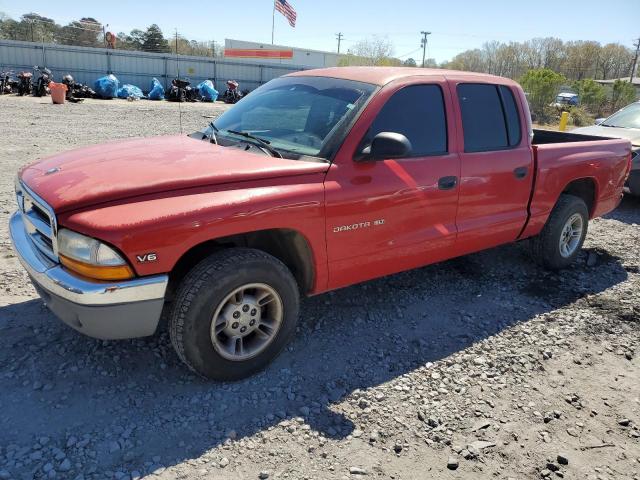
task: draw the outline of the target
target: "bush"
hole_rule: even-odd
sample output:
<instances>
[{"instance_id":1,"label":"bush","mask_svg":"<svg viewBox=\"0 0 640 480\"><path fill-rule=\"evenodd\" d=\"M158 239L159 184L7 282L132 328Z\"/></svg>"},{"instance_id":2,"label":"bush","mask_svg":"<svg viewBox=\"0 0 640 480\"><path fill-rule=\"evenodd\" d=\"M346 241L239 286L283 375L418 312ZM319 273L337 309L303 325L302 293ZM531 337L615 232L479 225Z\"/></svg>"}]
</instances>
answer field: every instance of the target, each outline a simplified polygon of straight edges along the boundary
<instances>
[{"instance_id":1,"label":"bush","mask_svg":"<svg viewBox=\"0 0 640 480\"><path fill-rule=\"evenodd\" d=\"M606 103L607 97L605 88L600 84L591 79L585 79L574 82L573 87L580 97L581 105L594 115L598 116L602 116L606 107Z\"/></svg>"},{"instance_id":2,"label":"bush","mask_svg":"<svg viewBox=\"0 0 640 480\"><path fill-rule=\"evenodd\" d=\"M539 123L543 123L549 120L549 114L552 112L547 108L554 100L560 86L566 83L566 77L549 69L533 69L528 71L521 77L520 82L521 86L527 94L527 96L531 110L536 117Z\"/></svg>"},{"instance_id":3,"label":"bush","mask_svg":"<svg viewBox=\"0 0 640 480\"><path fill-rule=\"evenodd\" d=\"M619 80L615 80L612 89L612 95L611 102L612 110L616 111L625 106L635 101L636 97L636 91L634 86L628 82Z\"/></svg>"},{"instance_id":4,"label":"bush","mask_svg":"<svg viewBox=\"0 0 640 480\"><path fill-rule=\"evenodd\" d=\"M570 118L570 123L575 126L578 127L586 126L594 124L594 118L584 107L576 106L570 108L569 112Z\"/></svg>"}]
</instances>

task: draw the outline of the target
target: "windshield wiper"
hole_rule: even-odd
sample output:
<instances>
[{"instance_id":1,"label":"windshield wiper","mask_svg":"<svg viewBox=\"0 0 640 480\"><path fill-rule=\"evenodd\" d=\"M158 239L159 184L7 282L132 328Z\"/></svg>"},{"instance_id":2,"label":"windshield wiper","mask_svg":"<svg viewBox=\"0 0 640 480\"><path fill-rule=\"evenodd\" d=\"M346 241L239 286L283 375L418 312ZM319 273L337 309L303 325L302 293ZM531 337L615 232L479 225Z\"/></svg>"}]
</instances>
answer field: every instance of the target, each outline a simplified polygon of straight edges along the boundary
<instances>
[{"instance_id":1,"label":"windshield wiper","mask_svg":"<svg viewBox=\"0 0 640 480\"><path fill-rule=\"evenodd\" d=\"M210 143L218 144L217 140L216 133L219 132L219 128L215 126L214 121L210 122L211 131L210 138Z\"/></svg>"},{"instance_id":2,"label":"windshield wiper","mask_svg":"<svg viewBox=\"0 0 640 480\"><path fill-rule=\"evenodd\" d=\"M226 132L237 135L249 140L253 140L255 142L247 142L250 143L257 143L261 147L266 150L274 156L281 158L283 158L282 154L276 149L270 145L271 142L267 140L253 135L247 132L238 131L232 130L226 130Z\"/></svg>"}]
</instances>

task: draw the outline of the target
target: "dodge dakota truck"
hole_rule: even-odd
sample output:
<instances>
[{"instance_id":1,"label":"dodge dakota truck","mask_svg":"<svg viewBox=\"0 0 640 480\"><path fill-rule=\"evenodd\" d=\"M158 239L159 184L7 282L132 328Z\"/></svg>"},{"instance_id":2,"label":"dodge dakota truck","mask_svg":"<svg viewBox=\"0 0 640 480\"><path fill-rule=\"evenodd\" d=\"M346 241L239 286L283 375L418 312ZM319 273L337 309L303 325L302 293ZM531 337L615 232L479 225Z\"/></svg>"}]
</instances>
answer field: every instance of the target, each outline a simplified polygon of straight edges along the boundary
<instances>
[{"instance_id":1,"label":"dodge dakota truck","mask_svg":"<svg viewBox=\"0 0 640 480\"><path fill-rule=\"evenodd\" d=\"M62 153L22 168L16 179L17 212L10 219L10 238L39 295L58 318L81 333L106 340L153 335L164 318L178 357L195 372L210 379L235 380L256 372L277 356L295 332L300 298L527 238L535 261L552 270L566 267L578 256L590 220L617 207L630 166L630 141L533 130L525 95L517 83L501 77L453 71L409 68L336 68L299 72L266 83L199 132L189 135L126 140Z\"/></svg>"}]
</instances>

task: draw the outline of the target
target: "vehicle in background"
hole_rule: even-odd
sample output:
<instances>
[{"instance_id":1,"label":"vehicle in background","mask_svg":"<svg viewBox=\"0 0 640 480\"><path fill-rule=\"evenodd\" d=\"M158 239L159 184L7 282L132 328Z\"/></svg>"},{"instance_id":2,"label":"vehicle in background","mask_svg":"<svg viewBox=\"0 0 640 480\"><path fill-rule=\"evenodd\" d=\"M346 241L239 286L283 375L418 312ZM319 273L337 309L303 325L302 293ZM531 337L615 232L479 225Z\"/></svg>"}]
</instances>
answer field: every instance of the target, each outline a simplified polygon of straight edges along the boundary
<instances>
[{"instance_id":1,"label":"vehicle in background","mask_svg":"<svg viewBox=\"0 0 640 480\"><path fill-rule=\"evenodd\" d=\"M5 71L0 71L0 95L13 93L14 90L17 86L17 81L13 77L13 71L7 70Z\"/></svg>"},{"instance_id":2,"label":"vehicle in background","mask_svg":"<svg viewBox=\"0 0 640 480\"><path fill-rule=\"evenodd\" d=\"M198 100L198 93L196 88L192 87L190 82L186 79L176 78L172 80L171 85L166 94L166 100L174 102L194 102Z\"/></svg>"},{"instance_id":3,"label":"vehicle in background","mask_svg":"<svg viewBox=\"0 0 640 480\"><path fill-rule=\"evenodd\" d=\"M243 98L244 94L240 91L238 82L234 80L229 80L226 82L227 88L223 94L222 99L225 103L230 104L236 104L239 100Z\"/></svg>"},{"instance_id":4,"label":"vehicle in background","mask_svg":"<svg viewBox=\"0 0 640 480\"><path fill-rule=\"evenodd\" d=\"M33 76L32 72L22 71L17 75L18 79L17 92L19 96L29 95L32 91L32 76Z\"/></svg>"},{"instance_id":5,"label":"vehicle in background","mask_svg":"<svg viewBox=\"0 0 640 480\"><path fill-rule=\"evenodd\" d=\"M613 137L626 139L632 142L632 168L626 186L631 194L635 196L640 196L640 100L627 106L607 118L599 119L596 120L596 125L574 129L572 133L600 136L609 138Z\"/></svg>"},{"instance_id":6,"label":"vehicle in background","mask_svg":"<svg viewBox=\"0 0 640 480\"><path fill-rule=\"evenodd\" d=\"M33 95L37 97L45 96L49 94L49 85L53 80L52 71L45 67L35 66L34 69L40 74L33 88Z\"/></svg>"},{"instance_id":7,"label":"vehicle in background","mask_svg":"<svg viewBox=\"0 0 640 480\"><path fill-rule=\"evenodd\" d=\"M263 85L200 132L190 135L129 140L64 152L20 169L16 184L18 210L10 219L11 238L18 255L48 307L68 325L92 337L117 339L153 335L165 310L171 340L179 358L199 375L220 380L239 379L260 370L279 354L295 332L301 295L314 295L368 280L528 238L534 260L550 270L569 266L580 253L590 220L617 207L630 166L631 144L625 140L532 129L525 94L515 81L495 76L435 69L346 67L296 72Z\"/></svg>"},{"instance_id":8,"label":"vehicle in background","mask_svg":"<svg viewBox=\"0 0 640 480\"><path fill-rule=\"evenodd\" d=\"M551 105L557 108L567 107L574 106L578 106L580 102L579 94L567 92L563 92L558 94L555 99L554 103Z\"/></svg>"}]
</instances>

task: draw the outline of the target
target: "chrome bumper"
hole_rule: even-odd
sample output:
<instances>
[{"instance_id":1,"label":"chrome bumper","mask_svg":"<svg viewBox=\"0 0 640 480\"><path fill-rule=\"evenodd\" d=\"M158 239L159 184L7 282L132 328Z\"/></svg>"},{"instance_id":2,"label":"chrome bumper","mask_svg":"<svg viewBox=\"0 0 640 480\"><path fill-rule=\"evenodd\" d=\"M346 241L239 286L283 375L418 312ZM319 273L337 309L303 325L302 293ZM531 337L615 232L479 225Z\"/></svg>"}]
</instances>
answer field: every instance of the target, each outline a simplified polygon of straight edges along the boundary
<instances>
[{"instance_id":1,"label":"chrome bumper","mask_svg":"<svg viewBox=\"0 0 640 480\"><path fill-rule=\"evenodd\" d=\"M112 283L89 281L73 275L38 251L28 236L21 213L15 212L10 220L10 234L14 248L21 263L29 274L36 289L47 305L60 319L75 329L89 336L104 339L117 339L132 338L152 335L156 330L162 310L168 279L168 275L159 275Z\"/></svg>"}]
</instances>

